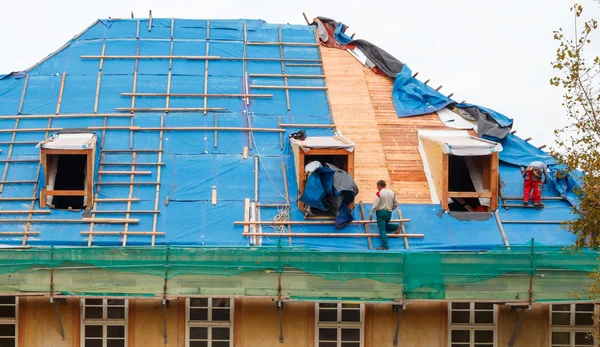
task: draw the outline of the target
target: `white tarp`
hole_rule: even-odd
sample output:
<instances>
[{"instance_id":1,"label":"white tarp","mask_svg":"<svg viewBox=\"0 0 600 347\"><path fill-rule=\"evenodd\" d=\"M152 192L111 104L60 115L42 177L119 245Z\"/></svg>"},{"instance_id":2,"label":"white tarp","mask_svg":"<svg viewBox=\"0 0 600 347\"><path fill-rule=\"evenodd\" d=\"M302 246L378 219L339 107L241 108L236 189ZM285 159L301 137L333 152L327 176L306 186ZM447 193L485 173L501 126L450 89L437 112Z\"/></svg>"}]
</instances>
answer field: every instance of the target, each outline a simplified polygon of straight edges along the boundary
<instances>
[{"instance_id":1,"label":"white tarp","mask_svg":"<svg viewBox=\"0 0 600 347\"><path fill-rule=\"evenodd\" d=\"M94 147L96 143L96 135L93 133L61 133L55 134L51 137L39 143L38 146L43 148L50 149L57 149L80 150L90 149Z\"/></svg>"},{"instance_id":2,"label":"white tarp","mask_svg":"<svg viewBox=\"0 0 600 347\"><path fill-rule=\"evenodd\" d=\"M467 130L471 129L473 130L477 130L477 124L469 121L452 111L444 107L443 109L436 112L436 113L445 126L450 128L457 129Z\"/></svg>"},{"instance_id":3,"label":"white tarp","mask_svg":"<svg viewBox=\"0 0 600 347\"><path fill-rule=\"evenodd\" d=\"M331 148L338 149L344 149L352 153L355 147L355 143L348 139L344 137L338 136L319 137L315 136L316 137L306 137L306 139L301 141L296 139L290 138L291 143L299 146L304 152L308 152L311 149L327 149Z\"/></svg>"},{"instance_id":4,"label":"white tarp","mask_svg":"<svg viewBox=\"0 0 600 347\"><path fill-rule=\"evenodd\" d=\"M418 137L438 143L442 145L442 150L444 154L450 154L460 156L474 156L489 155L492 153L502 151L502 146L498 143L472 136L467 131L461 130L421 130Z\"/></svg>"}]
</instances>

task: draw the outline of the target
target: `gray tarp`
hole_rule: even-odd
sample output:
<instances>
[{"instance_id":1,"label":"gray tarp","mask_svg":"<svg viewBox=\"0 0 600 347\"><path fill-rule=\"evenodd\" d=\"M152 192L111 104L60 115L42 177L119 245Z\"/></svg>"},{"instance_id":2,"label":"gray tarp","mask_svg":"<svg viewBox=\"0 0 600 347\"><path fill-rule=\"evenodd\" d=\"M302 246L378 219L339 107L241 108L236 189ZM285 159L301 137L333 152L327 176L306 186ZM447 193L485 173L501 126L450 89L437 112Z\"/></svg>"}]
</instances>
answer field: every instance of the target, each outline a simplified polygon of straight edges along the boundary
<instances>
[{"instance_id":1,"label":"gray tarp","mask_svg":"<svg viewBox=\"0 0 600 347\"><path fill-rule=\"evenodd\" d=\"M401 71L404 65L403 63L381 48L365 40L358 39L350 42L349 44L353 44L366 56L368 60L380 69L384 73L390 77L395 78L397 74ZM316 24L320 39L324 42L328 42L329 36L323 24L324 23L328 24L334 28L336 28L340 23L332 19L325 17L317 17L317 21L312 24ZM346 30L347 27L343 23L342 32Z\"/></svg>"},{"instance_id":2,"label":"gray tarp","mask_svg":"<svg viewBox=\"0 0 600 347\"><path fill-rule=\"evenodd\" d=\"M503 127L493 118L487 113L482 111L480 108L476 107L458 108L457 109L461 116L469 120L473 121L477 121L477 132L479 137L483 137L485 135L500 139L502 139L512 130L512 125Z\"/></svg>"}]
</instances>

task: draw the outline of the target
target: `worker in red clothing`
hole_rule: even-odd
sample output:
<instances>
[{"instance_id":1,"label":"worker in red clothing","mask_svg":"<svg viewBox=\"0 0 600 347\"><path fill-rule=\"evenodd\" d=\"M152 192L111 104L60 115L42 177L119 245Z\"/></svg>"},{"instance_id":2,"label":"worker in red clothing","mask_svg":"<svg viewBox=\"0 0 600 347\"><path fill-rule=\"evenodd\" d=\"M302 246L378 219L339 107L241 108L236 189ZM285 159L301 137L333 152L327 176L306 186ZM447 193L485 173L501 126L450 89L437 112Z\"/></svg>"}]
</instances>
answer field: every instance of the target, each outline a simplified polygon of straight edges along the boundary
<instances>
[{"instance_id":1,"label":"worker in red clothing","mask_svg":"<svg viewBox=\"0 0 600 347\"><path fill-rule=\"evenodd\" d=\"M543 184L548 182L550 178L547 166L541 162L534 161L522 173L524 181L524 189L523 204L528 205L531 191L532 193L533 203L536 208L541 208L545 205L541 200Z\"/></svg>"}]
</instances>

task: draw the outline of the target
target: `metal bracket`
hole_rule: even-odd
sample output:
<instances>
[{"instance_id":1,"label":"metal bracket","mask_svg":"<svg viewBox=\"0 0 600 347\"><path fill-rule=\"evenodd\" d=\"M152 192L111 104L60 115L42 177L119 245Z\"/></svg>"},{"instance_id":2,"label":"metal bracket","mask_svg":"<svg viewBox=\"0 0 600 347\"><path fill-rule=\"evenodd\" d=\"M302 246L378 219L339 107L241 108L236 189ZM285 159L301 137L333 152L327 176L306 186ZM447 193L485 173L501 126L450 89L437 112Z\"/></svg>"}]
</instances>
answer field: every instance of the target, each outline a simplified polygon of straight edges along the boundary
<instances>
[{"instance_id":1,"label":"metal bracket","mask_svg":"<svg viewBox=\"0 0 600 347\"><path fill-rule=\"evenodd\" d=\"M278 301L276 302L279 313L279 343L283 344L284 343L283 328L283 303L282 301Z\"/></svg>"},{"instance_id":2,"label":"metal bracket","mask_svg":"<svg viewBox=\"0 0 600 347\"><path fill-rule=\"evenodd\" d=\"M282 289L281 280L281 276L282 275L278 274L278 292L277 303L277 307L279 311L279 343L282 344L284 343L283 328L283 303L281 299L281 293Z\"/></svg>"},{"instance_id":3,"label":"metal bracket","mask_svg":"<svg viewBox=\"0 0 600 347\"><path fill-rule=\"evenodd\" d=\"M515 326L512 333L511 338L508 344L508 347L513 347L516 339L516 336L522 321L524 315L525 307L517 307L520 309L518 314L518 318Z\"/></svg>"},{"instance_id":4,"label":"metal bracket","mask_svg":"<svg viewBox=\"0 0 600 347\"><path fill-rule=\"evenodd\" d=\"M398 346L399 335L399 331L400 325L401 315L403 310L397 309L397 318L395 332L395 336L393 342L393 346Z\"/></svg>"},{"instance_id":5,"label":"metal bracket","mask_svg":"<svg viewBox=\"0 0 600 347\"><path fill-rule=\"evenodd\" d=\"M65 339L65 335L61 317L58 305L59 305L60 300L56 300L54 301L56 312L56 313L59 325L61 335L63 342Z\"/></svg>"}]
</instances>

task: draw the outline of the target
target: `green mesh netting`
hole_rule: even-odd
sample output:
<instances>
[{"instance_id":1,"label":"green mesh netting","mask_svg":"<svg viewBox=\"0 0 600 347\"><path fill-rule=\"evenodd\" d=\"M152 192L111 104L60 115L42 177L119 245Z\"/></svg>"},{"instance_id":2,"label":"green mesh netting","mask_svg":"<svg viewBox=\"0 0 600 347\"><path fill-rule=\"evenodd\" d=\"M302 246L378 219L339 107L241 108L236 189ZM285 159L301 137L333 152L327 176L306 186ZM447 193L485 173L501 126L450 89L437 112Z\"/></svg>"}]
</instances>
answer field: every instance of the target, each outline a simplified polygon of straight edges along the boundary
<instances>
[{"instance_id":1,"label":"green mesh netting","mask_svg":"<svg viewBox=\"0 0 600 347\"><path fill-rule=\"evenodd\" d=\"M327 298L378 300L398 300L405 294L407 299L480 300L529 300L530 277L534 301L573 300L592 283L589 274L598 267L597 252L565 254L560 247L548 247L529 245L483 252L319 252L296 248L244 248L124 247L40 248L0 250L0 291L13 293L26 292L49 292L52 283L54 293L81 295L163 295L166 277L168 295L225 295L276 296L280 293L283 297L316 299Z\"/></svg>"}]
</instances>

